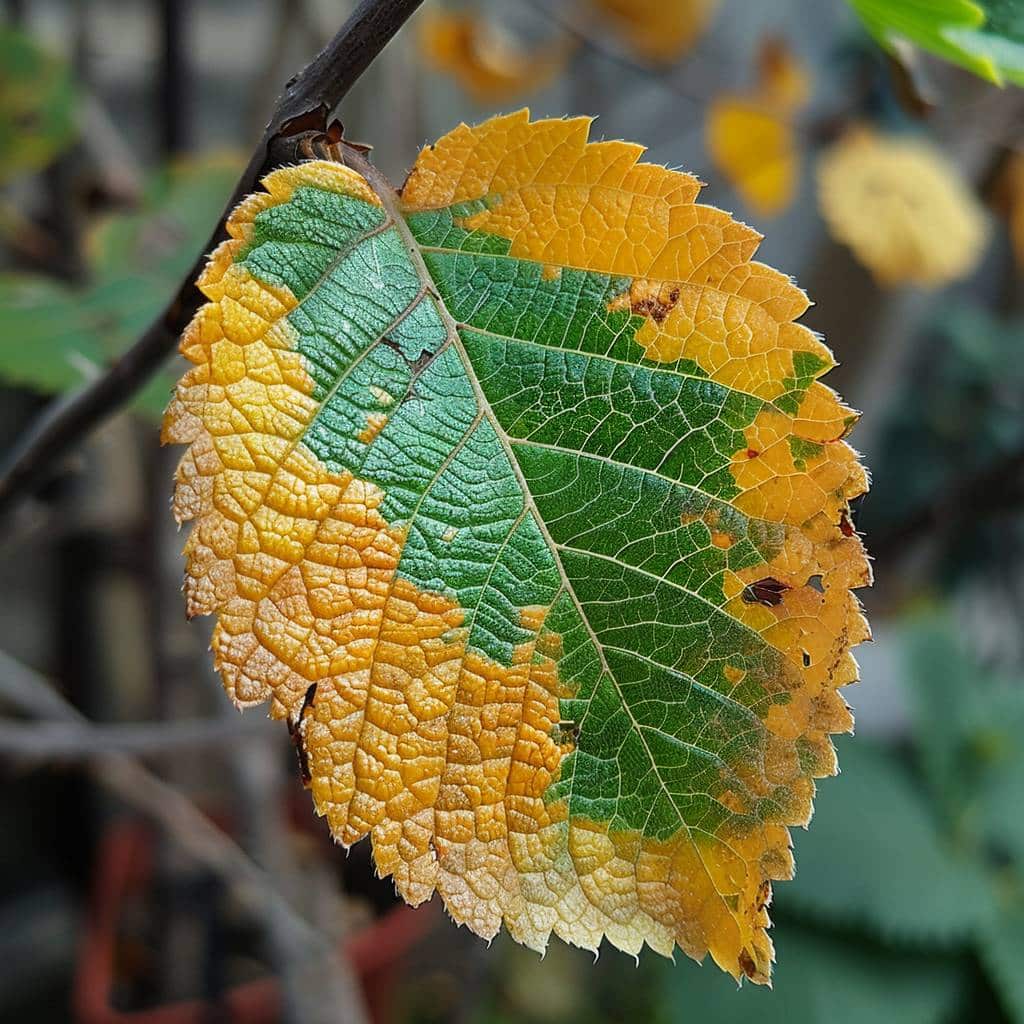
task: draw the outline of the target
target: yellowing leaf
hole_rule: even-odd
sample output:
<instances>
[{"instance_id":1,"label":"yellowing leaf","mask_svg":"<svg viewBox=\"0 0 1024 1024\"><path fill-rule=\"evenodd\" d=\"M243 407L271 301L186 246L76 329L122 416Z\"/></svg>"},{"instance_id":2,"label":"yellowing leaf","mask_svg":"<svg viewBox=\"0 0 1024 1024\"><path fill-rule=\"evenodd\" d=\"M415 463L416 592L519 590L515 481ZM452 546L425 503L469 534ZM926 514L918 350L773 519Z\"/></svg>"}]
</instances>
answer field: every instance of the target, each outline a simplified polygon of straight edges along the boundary
<instances>
[{"instance_id":1,"label":"yellowing leaf","mask_svg":"<svg viewBox=\"0 0 1024 1024\"><path fill-rule=\"evenodd\" d=\"M789 120L755 102L739 97L722 97L713 102L708 113L707 144L709 152L719 169L731 182L749 206L762 216L772 216L784 211L792 202L799 178L800 161L796 146L793 128Z\"/></svg>"},{"instance_id":2,"label":"yellowing leaf","mask_svg":"<svg viewBox=\"0 0 1024 1024\"><path fill-rule=\"evenodd\" d=\"M706 129L708 150L716 164L750 206L763 217L778 214L792 203L799 180L801 163L794 122L795 116L808 100L810 92L810 75L783 42L769 38L762 46L759 58L757 91L747 95L723 95L710 104Z\"/></svg>"},{"instance_id":3,"label":"yellowing leaf","mask_svg":"<svg viewBox=\"0 0 1024 1024\"><path fill-rule=\"evenodd\" d=\"M542 88L560 73L571 50L567 42L559 42L538 48L535 52L525 52L507 39L490 24L473 14L463 14L441 11L428 11L422 16L420 40L421 49L428 62L436 69L453 77L480 102L497 102L513 96Z\"/></svg>"},{"instance_id":4,"label":"yellowing leaf","mask_svg":"<svg viewBox=\"0 0 1024 1024\"><path fill-rule=\"evenodd\" d=\"M850 246L859 260L885 285L912 283L937 287L967 275L979 261L988 234L984 212L955 169L936 149L916 139L878 135L862 129L850 132L821 156L818 167L819 203L832 235Z\"/></svg>"},{"instance_id":5,"label":"yellowing leaf","mask_svg":"<svg viewBox=\"0 0 1024 1024\"><path fill-rule=\"evenodd\" d=\"M828 350L796 319L809 303L787 276L753 261L760 236L716 209L698 204L695 178L641 162L642 147L623 142L588 143L589 119L531 121L526 111L455 129L421 153L400 194L374 173L320 160L273 172L237 209L199 284L208 299L181 341L191 363L165 419L166 440L189 445L177 473L175 516L194 523L186 546L188 614L217 613L213 649L229 695L241 706L264 702L295 731L316 808L345 846L371 835L377 866L414 905L439 892L453 917L488 938L504 925L518 941L542 950L552 934L595 950L604 937L622 950L710 955L730 974L767 981L772 959L767 910L772 881L792 876L788 827L809 821L815 778L836 772L830 734L852 726L838 689L857 676L850 648L868 634L851 589L869 582L869 568L846 507L867 486L864 471L843 438L856 416L816 379L833 364Z\"/></svg>"},{"instance_id":6,"label":"yellowing leaf","mask_svg":"<svg viewBox=\"0 0 1024 1024\"><path fill-rule=\"evenodd\" d=\"M763 40L758 53L758 81L761 99L785 114L795 114L808 103L811 97L812 82L810 72L804 64L793 52L785 41L779 37L769 36Z\"/></svg>"},{"instance_id":7,"label":"yellowing leaf","mask_svg":"<svg viewBox=\"0 0 1024 1024\"><path fill-rule=\"evenodd\" d=\"M706 31L719 6L719 0L592 0L596 8L608 18L623 41L641 57L656 62L670 62L687 51Z\"/></svg>"}]
</instances>

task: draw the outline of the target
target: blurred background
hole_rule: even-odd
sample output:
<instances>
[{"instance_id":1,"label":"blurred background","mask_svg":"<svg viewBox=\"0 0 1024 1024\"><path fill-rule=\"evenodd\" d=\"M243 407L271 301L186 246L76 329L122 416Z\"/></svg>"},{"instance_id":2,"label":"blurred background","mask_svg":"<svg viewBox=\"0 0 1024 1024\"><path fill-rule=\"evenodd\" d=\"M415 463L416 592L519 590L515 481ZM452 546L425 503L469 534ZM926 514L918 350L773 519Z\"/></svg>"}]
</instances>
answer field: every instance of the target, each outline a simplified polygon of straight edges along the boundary
<instances>
[{"instance_id":1,"label":"blurred background","mask_svg":"<svg viewBox=\"0 0 1024 1024\"><path fill-rule=\"evenodd\" d=\"M500 936L490 947L449 923L435 902L416 911L397 905L390 882L374 879L367 843L344 855L312 812L285 728L230 709L207 655L210 623L183 620L181 542L167 508L177 452L158 447L158 420L180 366L171 364L3 522L0 558L0 1021L166 1024L353 1022L838 1022L1024 1021L1024 301L1024 89L998 86L909 45L885 53L844 0L500 0L444 4L429 0L342 104L347 137L374 144L376 162L398 183L420 146L462 121L529 104L536 115L598 114L594 135L646 142L651 160L690 170L709 183L702 197L765 232L760 258L796 277L817 303L803 320L825 336L841 364L827 380L866 415L852 437L875 477L855 516L876 559L877 587L864 595L876 642L859 651L863 682L844 693L857 712L857 739L838 739L843 776L820 783L813 829L794 834L798 877L776 889L773 936L779 958L774 991L736 984L712 966L602 950L598 959L555 941L543 959ZM10 451L45 404L100 374L163 307L209 234L283 83L335 32L351 6L337 0L7 0L0 35L0 451ZM988 4L1024 43L1024 4Z\"/></svg>"}]
</instances>

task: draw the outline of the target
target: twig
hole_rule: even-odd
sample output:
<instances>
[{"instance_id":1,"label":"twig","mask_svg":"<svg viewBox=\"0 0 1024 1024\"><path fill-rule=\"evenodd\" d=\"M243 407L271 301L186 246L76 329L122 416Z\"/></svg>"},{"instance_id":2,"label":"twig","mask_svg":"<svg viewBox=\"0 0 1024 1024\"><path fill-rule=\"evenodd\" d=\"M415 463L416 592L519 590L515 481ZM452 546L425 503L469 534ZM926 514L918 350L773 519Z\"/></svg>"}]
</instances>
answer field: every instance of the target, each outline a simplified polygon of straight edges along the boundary
<instances>
[{"instance_id":1,"label":"twig","mask_svg":"<svg viewBox=\"0 0 1024 1024\"><path fill-rule=\"evenodd\" d=\"M130 806L160 824L187 853L222 877L251 911L287 934L299 949L316 956L326 955L331 940L296 912L280 892L271 876L252 861L244 851L208 818L186 797L126 754L100 754L91 759L90 768L95 778ZM0 650L0 696L28 715L61 721L81 729L90 727L87 719L57 692L46 679Z\"/></svg>"},{"instance_id":2,"label":"twig","mask_svg":"<svg viewBox=\"0 0 1024 1024\"><path fill-rule=\"evenodd\" d=\"M102 754L117 753L145 756L163 755L184 750L235 743L258 734L266 727L266 721L257 715L125 724L82 724L67 722L30 722L0 718L0 756L51 761L66 761L91 758Z\"/></svg>"},{"instance_id":3,"label":"twig","mask_svg":"<svg viewBox=\"0 0 1024 1024\"><path fill-rule=\"evenodd\" d=\"M328 116L383 48L419 6L423 0L363 0L353 14L320 53L299 74L290 80L278 99L273 114L212 235L168 305L133 346L101 377L70 397L53 404L28 431L7 460L0 475L0 515L44 478L51 464L79 442L141 387L173 350L179 336L203 300L194 283L204 265L207 253L226 237L224 223L229 213L245 195L253 191L260 177L275 166L275 143L304 130L326 130Z\"/></svg>"},{"instance_id":4,"label":"twig","mask_svg":"<svg viewBox=\"0 0 1024 1024\"><path fill-rule=\"evenodd\" d=\"M162 40L158 98L162 149L165 157L172 157L186 150L189 144L189 84L187 48L184 36L188 17L188 0L160 0L159 7Z\"/></svg>"}]
</instances>

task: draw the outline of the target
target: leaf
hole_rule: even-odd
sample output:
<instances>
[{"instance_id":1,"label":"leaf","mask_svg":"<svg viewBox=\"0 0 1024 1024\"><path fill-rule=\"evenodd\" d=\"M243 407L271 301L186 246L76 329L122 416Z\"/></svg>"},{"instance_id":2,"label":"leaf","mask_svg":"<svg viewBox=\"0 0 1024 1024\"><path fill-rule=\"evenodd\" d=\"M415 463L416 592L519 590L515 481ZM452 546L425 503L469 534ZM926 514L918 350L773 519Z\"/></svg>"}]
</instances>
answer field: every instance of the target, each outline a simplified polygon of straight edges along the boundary
<instances>
[{"instance_id":1,"label":"leaf","mask_svg":"<svg viewBox=\"0 0 1024 1024\"><path fill-rule=\"evenodd\" d=\"M995 913L991 891L980 863L956 855L940 833L926 800L892 756L862 740L840 745L844 772L818 806L812 830L795 841L799 870L794 883L785 892L784 907L829 924L869 929L887 939L917 945L962 942L977 932Z\"/></svg>"},{"instance_id":2,"label":"leaf","mask_svg":"<svg viewBox=\"0 0 1024 1024\"><path fill-rule=\"evenodd\" d=\"M656 63L668 63L687 52L707 30L719 6L719 0L592 0L593 6L610 21L615 32L627 46L643 59Z\"/></svg>"},{"instance_id":3,"label":"leaf","mask_svg":"<svg viewBox=\"0 0 1024 1024\"><path fill-rule=\"evenodd\" d=\"M935 795L955 823L1003 859L1014 858L1024 868L1024 820L1011 810L1024 804L1024 754L1017 739L1024 729L1024 690L1017 679L1002 680L961 645L957 621L950 614L933 614L916 618L904 629L908 660L907 678L911 682L915 723L921 762Z\"/></svg>"},{"instance_id":4,"label":"leaf","mask_svg":"<svg viewBox=\"0 0 1024 1024\"><path fill-rule=\"evenodd\" d=\"M1024 904L1019 900L1007 904L984 932L979 945L981 960L999 995L1000 1001L1009 1019L1015 1022L1024 1022L1024 980L1021 976L1019 957L1024 945Z\"/></svg>"},{"instance_id":5,"label":"leaf","mask_svg":"<svg viewBox=\"0 0 1024 1024\"><path fill-rule=\"evenodd\" d=\"M1020 0L865 0L849 0L867 27L883 46L892 51L901 40L908 42L964 67L992 82L1002 84L1006 81L1024 85L1024 2Z\"/></svg>"},{"instance_id":6,"label":"leaf","mask_svg":"<svg viewBox=\"0 0 1024 1024\"><path fill-rule=\"evenodd\" d=\"M977 265L988 236L984 211L953 165L934 147L915 138L880 135L862 128L847 133L820 156L818 168L819 202L823 216L834 238L849 245L856 256L884 286L911 283L935 288L968 275Z\"/></svg>"},{"instance_id":7,"label":"leaf","mask_svg":"<svg viewBox=\"0 0 1024 1024\"><path fill-rule=\"evenodd\" d=\"M96 377L110 361L132 344L162 310L204 243L231 190L238 164L232 157L216 156L178 165L150 180L140 211L109 216L89 234L86 247L91 270L89 283L84 288L72 287L37 274L0 273L0 305L4 310L4 342L0 343L0 380L47 394L69 391ZM159 376L136 398L136 407L152 415L161 414L172 383Z\"/></svg>"},{"instance_id":8,"label":"leaf","mask_svg":"<svg viewBox=\"0 0 1024 1024\"><path fill-rule=\"evenodd\" d=\"M954 1018L964 978L952 962L884 950L869 950L854 942L787 924L780 926L777 939L781 962L774 976L772 991L748 988L742 991L730 991L727 979L705 972L678 967L669 974L666 998L662 998L664 1024L688 1024L699 1019L721 1024L801 1024L827 1021L831 1024L876 1024L881 1021L903 1024L941 1024Z\"/></svg>"},{"instance_id":9,"label":"leaf","mask_svg":"<svg viewBox=\"0 0 1024 1024\"><path fill-rule=\"evenodd\" d=\"M295 730L317 808L343 845L372 834L377 866L413 904L440 892L451 915L485 937L506 926L518 941L542 950L552 933L592 949L605 937L624 950L707 952L730 973L767 980L771 956L765 909L771 881L791 875L787 827L809 819L814 778L835 771L829 733L850 729L849 711L836 691L857 674L849 649L867 629L850 589L870 580L861 541L842 527L849 499L865 490L865 473L842 438L856 417L816 380L832 357L811 331L792 322L808 301L786 276L752 261L760 236L716 209L698 205L695 178L639 162L641 147L621 142L587 143L589 119L531 121L525 111L456 129L422 152L400 193L327 160L276 171L237 210L200 283L209 301L182 338L182 352L193 362L166 417L165 439L190 445L179 468L175 515L195 522L186 549L188 614L219 613L212 646L229 694L240 706L265 702Z\"/></svg>"},{"instance_id":10,"label":"leaf","mask_svg":"<svg viewBox=\"0 0 1024 1024\"><path fill-rule=\"evenodd\" d=\"M746 203L763 216L777 215L791 204L799 181L800 159L796 138L795 117L809 97L809 77L803 66L782 41L769 39L762 44L759 61L757 90L749 94L719 96L710 104L706 129L708 150L717 166L735 187Z\"/></svg>"},{"instance_id":11,"label":"leaf","mask_svg":"<svg viewBox=\"0 0 1024 1024\"><path fill-rule=\"evenodd\" d=\"M0 184L21 173L38 170L48 164L73 141L75 130L75 95L69 68L65 62L47 53L28 35L16 29L0 27Z\"/></svg>"},{"instance_id":12,"label":"leaf","mask_svg":"<svg viewBox=\"0 0 1024 1024\"><path fill-rule=\"evenodd\" d=\"M437 70L451 76L480 103L493 103L542 88L551 82L564 67L572 48L568 42L561 40L526 51L502 34L495 25L476 14L428 10L420 21L420 45L427 62Z\"/></svg>"}]
</instances>

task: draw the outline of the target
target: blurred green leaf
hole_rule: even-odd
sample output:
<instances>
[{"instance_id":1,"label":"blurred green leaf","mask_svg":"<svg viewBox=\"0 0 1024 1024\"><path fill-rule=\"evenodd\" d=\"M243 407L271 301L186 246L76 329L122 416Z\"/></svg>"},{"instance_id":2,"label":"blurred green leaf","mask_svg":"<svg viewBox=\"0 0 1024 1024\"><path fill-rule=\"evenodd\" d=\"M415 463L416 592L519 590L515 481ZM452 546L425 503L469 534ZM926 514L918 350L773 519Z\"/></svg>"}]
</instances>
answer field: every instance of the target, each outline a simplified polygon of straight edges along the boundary
<instances>
[{"instance_id":1,"label":"blurred green leaf","mask_svg":"<svg viewBox=\"0 0 1024 1024\"><path fill-rule=\"evenodd\" d=\"M37 170L46 165L73 141L75 130L75 96L70 70L65 62L45 51L28 35L16 29L0 27L0 184L20 173Z\"/></svg>"},{"instance_id":2,"label":"blurred green leaf","mask_svg":"<svg viewBox=\"0 0 1024 1024\"><path fill-rule=\"evenodd\" d=\"M965 650L952 616L945 612L916 617L904 627L906 678L911 693L919 758L938 806L945 812L951 826L1005 857L1013 857L1024 868L1024 817L1017 809L1024 807L1024 751L1018 738L1024 733L1024 688L1019 681L1005 680L988 670Z\"/></svg>"},{"instance_id":3,"label":"blurred green leaf","mask_svg":"<svg viewBox=\"0 0 1024 1024\"><path fill-rule=\"evenodd\" d=\"M1024 360L1018 358L1024 344L1024 320L1004 320L973 306L944 304L935 317L935 324L920 362L894 400L878 451L872 463L873 494L885 494L885 501L867 499L861 509L857 523L869 535L880 536L906 522L964 479L984 473L1024 448ZM970 529L937 529L933 536L938 574L946 585L979 576L988 585L1008 572L1014 576L1024 554L1024 520L973 516ZM998 492L979 496L978 505L1001 499Z\"/></svg>"},{"instance_id":4,"label":"blurred green leaf","mask_svg":"<svg viewBox=\"0 0 1024 1024\"><path fill-rule=\"evenodd\" d=\"M1020 956L1024 949L1024 904L1017 902L1003 910L982 934L980 942L980 953L983 964L998 993L1005 1012L1013 1021L1024 1024L1024 975L1021 971Z\"/></svg>"},{"instance_id":5,"label":"blurred green leaf","mask_svg":"<svg viewBox=\"0 0 1024 1024\"><path fill-rule=\"evenodd\" d=\"M983 28L955 28L946 33L952 42L977 59L987 63L995 72L994 80L1001 83L1003 79L1018 85L1024 85L1024 0L979 0L986 14L986 20Z\"/></svg>"},{"instance_id":6,"label":"blurred green leaf","mask_svg":"<svg viewBox=\"0 0 1024 1024\"><path fill-rule=\"evenodd\" d=\"M86 382L135 341L170 298L217 221L237 175L238 163L234 158L219 156L179 164L153 177L138 211L111 216L97 226L87 243L92 279L86 288L73 288L38 275L0 274L0 304L4 339L0 344L0 379L45 393L63 392ZM167 374L152 381L136 399L136 407L157 416L162 414L174 382Z\"/></svg>"},{"instance_id":7,"label":"blurred green leaf","mask_svg":"<svg viewBox=\"0 0 1024 1024\"><path fill-rule=\"evenodd\" d=\"M885 48L892 49L899 41L904 40L968 69L993 83L1002 84L1007 81L1024 84L1024 0L866 0L849 0L868 29Z\"/></svg>"},{"instance_id":8,"label":"blurred green leaf","mask_svg":"<svg viewBox=\"0 0 1024 1024\"><path fill-rule=\"evenodd\" d=\"M913 618L903 628L905 678L910 694L920 763L940 809L946 809L953 813L968 800L975 780L969 779L964 762L967 755L969 715L977 698L978 669L958 642L955 626L949 613L928 613Z\"/></svg>"},{"instance_id":9,"label":"blurred green leaf","mask_svg":"<svg viewBox=\"0 0 1024 1024\"><path fill-rule=\"evenodd\" d=\"M933 1024L950 1019L963 983L957 966L938 957L926 958L884 951L873 952L855 944L794 926L778 927L774 939L779 957L771 990L746 985L738 992L733 982L713 971L680 964L669 972L660 1020L665 1024L688 1024L699 1021L727 1024L810 1024L817 1021L832 1024L879 1024L884 1021L905 1024Z\"/></svg>"},{"instance_id":10,"label":"blurred green leaf","mask_svg":"<svg viewBox=\"0 0 1024 1024\"><path fill-rule=\"evenodd\" d=\"M990 886L980 864L956 855L941 835L924 795L901 764L890 754L862 739L838 742L842 775L821 785L812 830L795 836L796 860L799 867L794 882L779 888L779 906L832 925L867 929L888 940L913 944L951 944L969 939L995 912Z\"/></svg>"}]
</instances>

